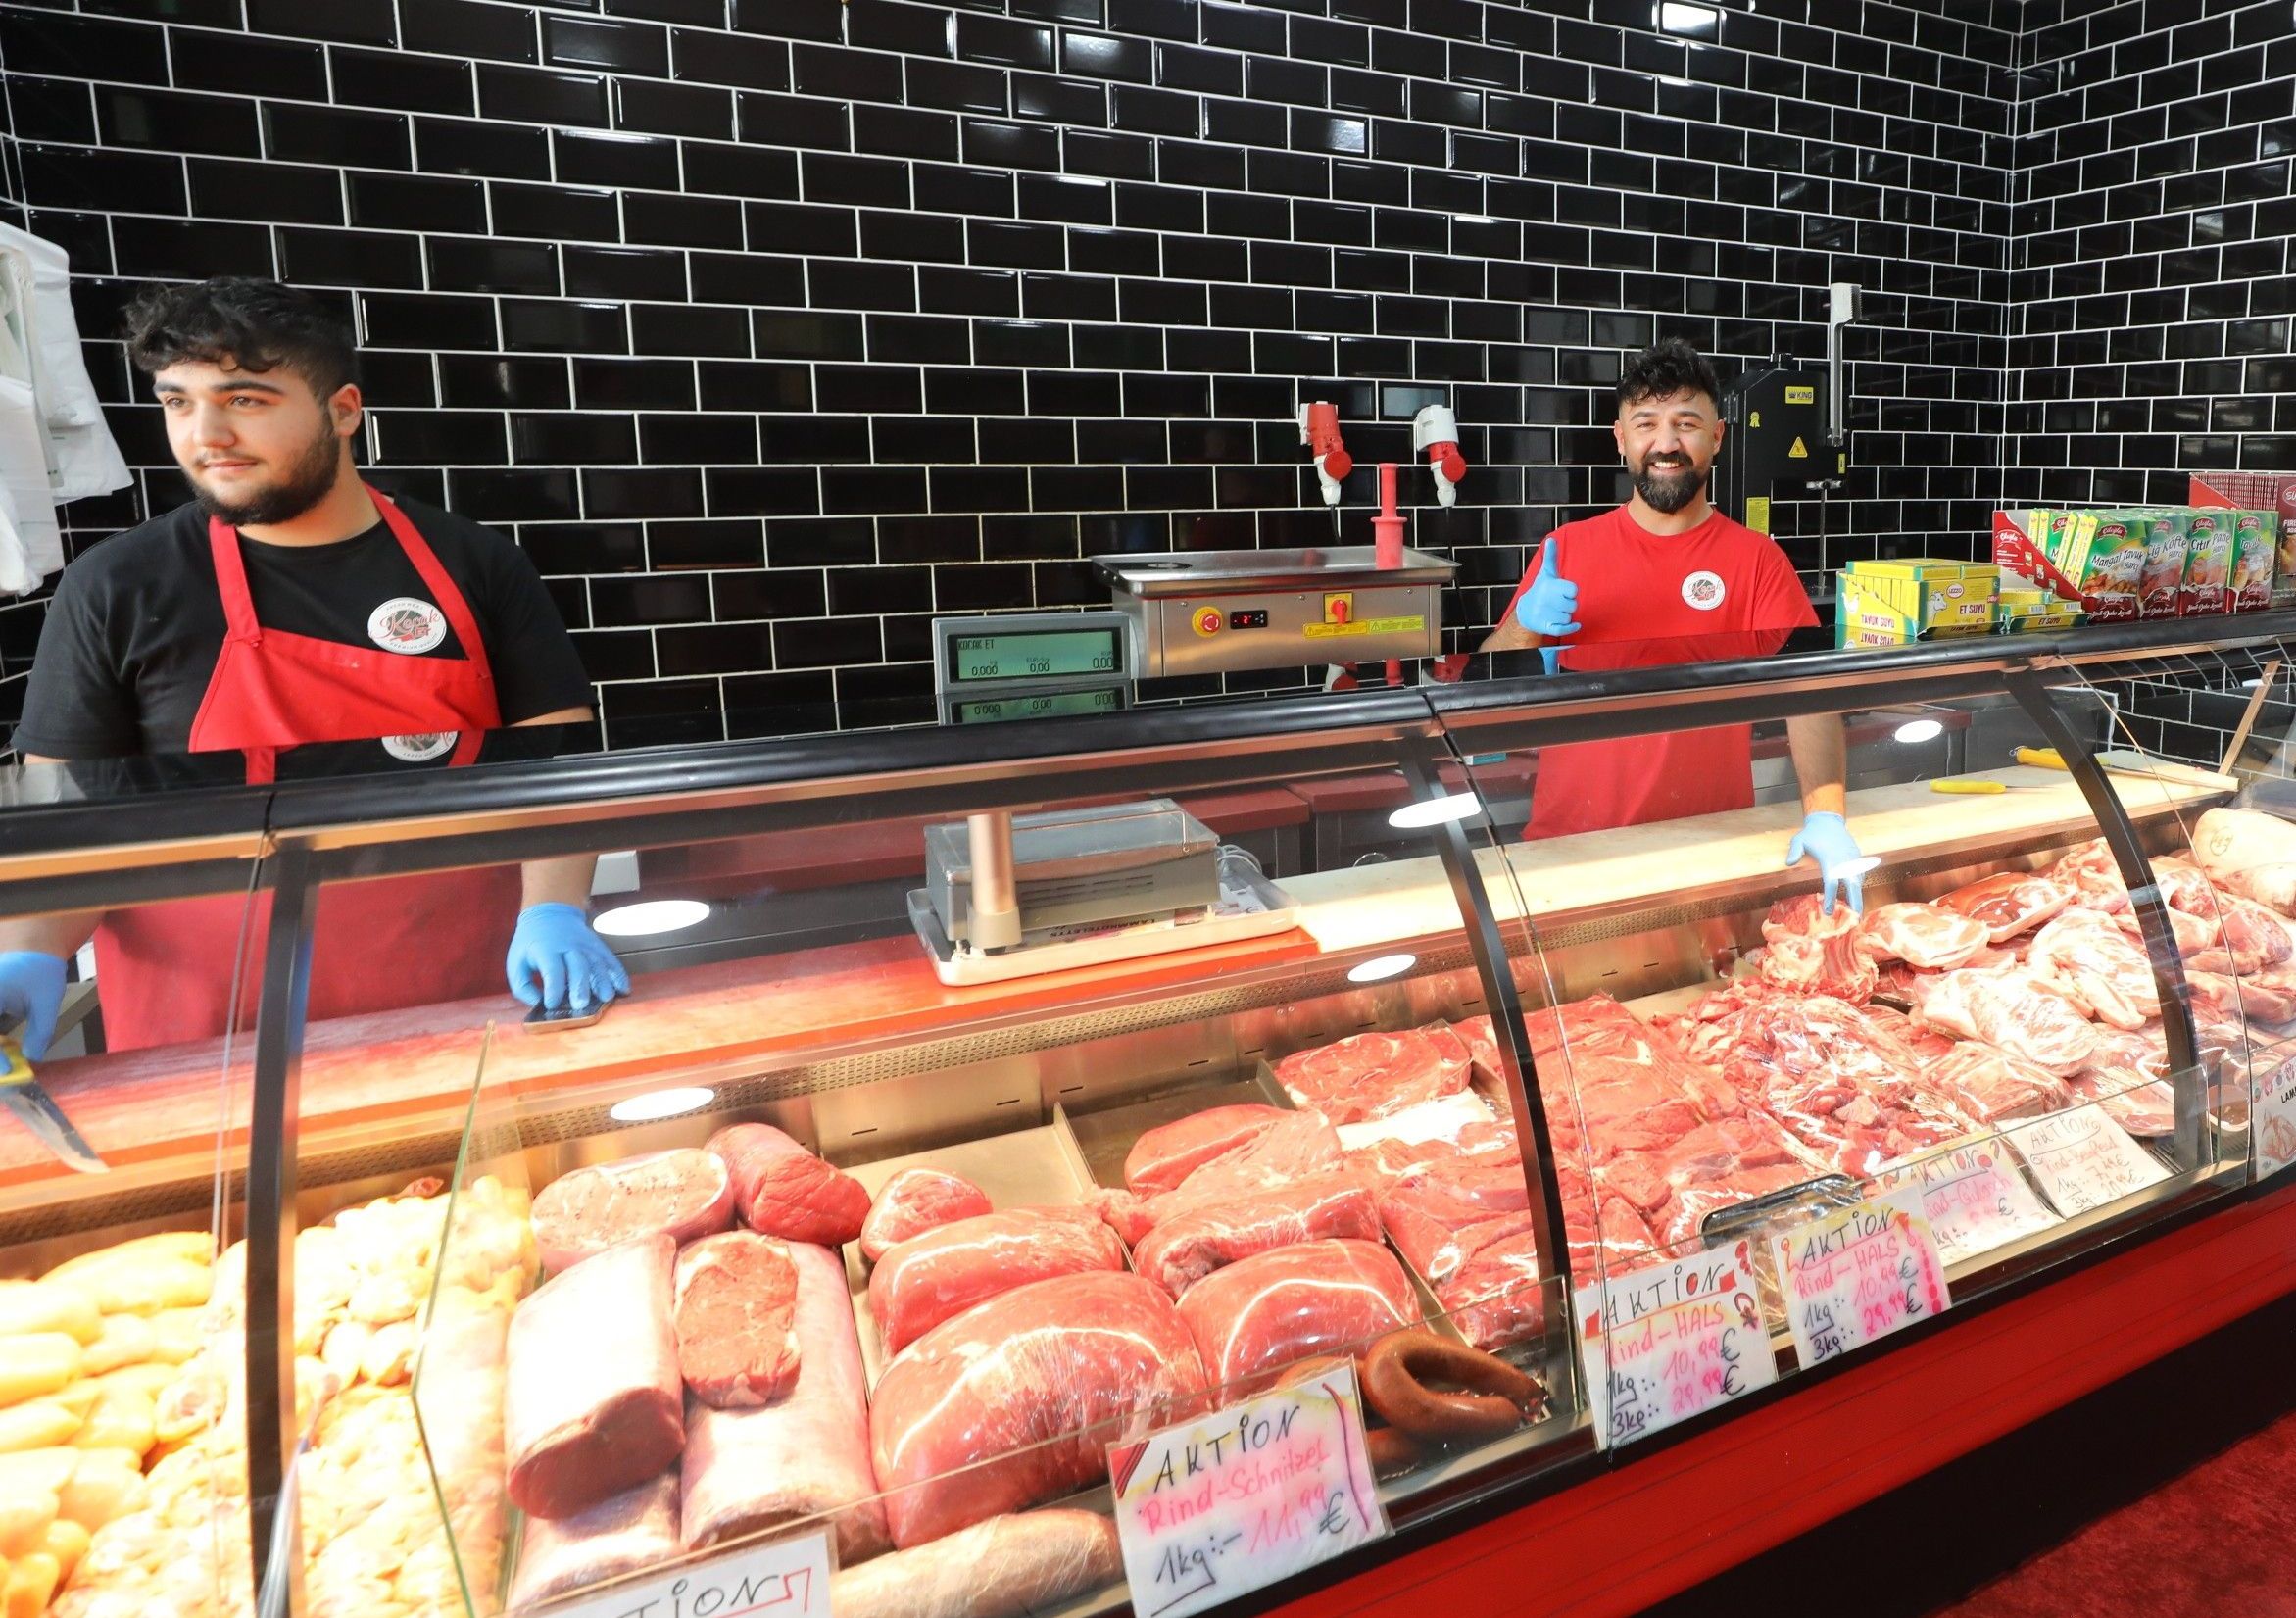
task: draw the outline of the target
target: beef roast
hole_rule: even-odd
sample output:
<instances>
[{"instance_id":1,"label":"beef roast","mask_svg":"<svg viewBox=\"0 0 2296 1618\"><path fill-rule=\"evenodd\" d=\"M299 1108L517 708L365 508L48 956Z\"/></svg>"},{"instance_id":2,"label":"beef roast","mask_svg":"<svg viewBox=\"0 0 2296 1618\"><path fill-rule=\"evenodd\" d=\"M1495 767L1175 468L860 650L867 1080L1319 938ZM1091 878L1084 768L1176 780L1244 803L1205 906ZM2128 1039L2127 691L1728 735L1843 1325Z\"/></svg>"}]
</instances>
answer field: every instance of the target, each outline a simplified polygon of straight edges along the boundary
<instances>
[{"instance_id":1,"label":"beef roast","mask_svg":"<svg viewBox=\"0 0 2296 1618\"><path fill-rule=\"evenodd\" d=\"M1327 1237L1378 1241L1381 1229L1376 1201L1367 1183L1358 1175L1341 1173L1294 1182L1266 1192L1201 1206L1157 1225L1134 1252L1134 1268L1177 1299L1195 1282L1222 1267L1267 1250Z\"/></svg>"},{"instance_id":2,"label":"beef roast","mask_svg":"<svg viewBox=\"0 0 2296 1618\"><path fill-rule=\"evenodd\" d=\"M896 1245L937 1227L991 1211L992 1201L980 1188L957 1175L931 1168L910 1167L891 1176L874 1200L859 1238L862 1256L873 1264Z\"/></svg>"},{"instance_id":3,"label":"beef roast","mask_svg":"<svg viewBox=\"0 0 2296 1618\"><path fill-rule=\"evenodd\" d=\"M1283 1109L1262 1103L1242 1103L1214 1107L1143 1132L1127 1154L1122 1171L1126 1189L1144 1198L1177 1190L1197 1170L1248 1146L1287 1117Z\"/></svg>"},{"instance_id":4,"label":"beef roast","mask_svg":"<svg viewBox=\"0 0 2296 1618\"><path fill-rule=\"evenodd\" d=\"M1467 1088L1473 1061L1466 1047L1446 1024L1393 1033L1364 1033L1289 1055L1276 1064L1275 1075L1297 1105L1319 1110L1335 1125L1369 1121Z\"/></svg>"},{"instance_id":5,"label":"beef roast","mask_svg":"<svg viewBox=\"0 0 2296 1618\"><path fill-rule=\"evenodd\" d=\"M706 1143L706 1150L723 1160L732 1178L736 1207L745 1223L754 1231L795 1242L835 1247L858 1238L871 1206L866 1189L776 1128L761 1123L743 1123L720 1130Z\"/></svg>"},{"instance_id":6,"label":"beef roast","mask_svg":"<svg viewBox=\"0 0 2296 1618\"><path fill-rule=\"evenodd\" d=\"M619 1242L661 1232L680 1244L729 1228L733 1219L733 1183L722 1161L706 1151L678 1148L570 1171L544 1188L533 1200L531 1218L538 1250L546 1270L555 1274Z\"/></svg>"},{"instance_id":7,"label":"beef roast","mask_svg":"<svg viewBox=\"0 0 2296 1618\"><path fill-rule=\"evenodd\" d=\"M1018 1207L982 1214L934 1229L891 1249L873 1270L868 1283L869 1307L888 1353L896 1353L936 1325L990 1298L1041 1279L1092 1270L1122 1270L1125 1256L1115 1235L1093 1209L1071 1206Z\"/></svg>"},{"instance_id":8,"label":"beef roast","mask_svg":"<svg viewBox=\"0 0 2296 1618\"><path fill-rule=\"evenodd\" d=\"M525 1524L509 1601L513 1610L539 1604L609 1580L619 1578L664 1562L678 1554L678 1479L674 1470L649 1480L571 1516L555 1521L533 1516Z\"/></svg>"},{"instance_id":9,"label":"beef roast","mask_svg":"<svg viewBox=\"0 0 2296 1618\"><path fill-rule=\"evenodd\" d=\"M1309 1355L1355 1348L1372 1338L1419 1323L1420 1309L1408 1277L1392 1255L1377 1243L1328 1239L1261 1252L1218 1271L1190 1288L1178 1306L1200 1355L1207 1384L1227 1399L1256 1391L1268 1372Z\"/></svg>"},{"instance_id":10,"label":"beef roast","mask_svg":"<svg viewBox=\"0 0 2296 1618\"><path fill-rule=\"evenodd\" d=\"M776 1240L748 1232L725 1232L694 1243L678 1253L674 1271L674 1316L680 1367L687 1388L706 1405L739 1407L765 1404L782 1396L797 1378L800 1352L794 1326L798 1280L786 1247Z\"/></svg>"}]
</instances>

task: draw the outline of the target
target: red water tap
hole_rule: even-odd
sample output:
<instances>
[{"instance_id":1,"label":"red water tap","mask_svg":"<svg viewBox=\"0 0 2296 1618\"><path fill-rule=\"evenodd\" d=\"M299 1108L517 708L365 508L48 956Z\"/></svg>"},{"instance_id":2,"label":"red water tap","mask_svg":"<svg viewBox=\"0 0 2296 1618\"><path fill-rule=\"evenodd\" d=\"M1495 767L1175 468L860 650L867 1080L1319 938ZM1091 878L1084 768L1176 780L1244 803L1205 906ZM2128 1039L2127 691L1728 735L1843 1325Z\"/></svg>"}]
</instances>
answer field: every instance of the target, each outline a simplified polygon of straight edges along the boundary
<instances>
[{"instance_id":1,"label":"red water tap","mask_svg":"<svg viewBox=\"0 0 2296 1618\"><path fill-rule=\"evenodd\" d=\"M1431 405L1418 412L1413 423L1413 447L1415 452L1424 451L1435 479L1439 503L1446 507L1455 503L1457 486L1466 475L1467 465L1457 443L1458 431L1453 412L1441 405Z\"/></svg>"},{"instance_id":2,"label":"red water tap","mask_svg":"<svg viewBox=\"0 0 2296 1618\"><path fill-rule=\"evenodd\" d=\"M1353 462L1343 446L1336 405L1329 402L1317 402L1300 406L1301 443L1309 445L1324 503L1336 508L1340 502L1343 482L1352 470Z\"/></svg>"}]
</instances>

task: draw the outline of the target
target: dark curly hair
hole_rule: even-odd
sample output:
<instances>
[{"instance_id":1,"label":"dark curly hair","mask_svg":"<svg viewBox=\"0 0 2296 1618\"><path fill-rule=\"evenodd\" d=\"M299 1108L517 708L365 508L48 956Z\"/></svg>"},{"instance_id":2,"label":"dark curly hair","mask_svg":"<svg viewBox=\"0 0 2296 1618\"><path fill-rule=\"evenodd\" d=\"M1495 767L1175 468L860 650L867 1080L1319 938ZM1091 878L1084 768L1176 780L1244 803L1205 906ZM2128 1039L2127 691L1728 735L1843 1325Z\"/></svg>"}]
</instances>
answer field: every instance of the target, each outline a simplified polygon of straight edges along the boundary
<instances>
[{"instance_id":1,"label":"dark curly hair","mask_svg":"<svg viewBox=\"0 0 2296 1618\"><path fill-rule=\"evenodd\" d=\"M1672 337L1655 342L1624 367L1615 391L1621 414L1630 406L1649 399L1662 399L1687 391L1701 391L1719 408L1723 396L1718 376L1711 363L1684 338Z\"/></svg>"},{"instance_id":2,"label":"dark curly hair","mask_svg":"<svg viewBox=\"0 0 2296 1618\"><path fill-rule=\"evenodd\" d=\"M359 377L354 336L322 302L309 293L272 280L249 277L218 277L199 282L155 285L142 292L125 311L124 333L131 362L147 375L183 361L224 365L260 374L280 368L304 378L322 401Z\"/></svg>"}]
</instances>

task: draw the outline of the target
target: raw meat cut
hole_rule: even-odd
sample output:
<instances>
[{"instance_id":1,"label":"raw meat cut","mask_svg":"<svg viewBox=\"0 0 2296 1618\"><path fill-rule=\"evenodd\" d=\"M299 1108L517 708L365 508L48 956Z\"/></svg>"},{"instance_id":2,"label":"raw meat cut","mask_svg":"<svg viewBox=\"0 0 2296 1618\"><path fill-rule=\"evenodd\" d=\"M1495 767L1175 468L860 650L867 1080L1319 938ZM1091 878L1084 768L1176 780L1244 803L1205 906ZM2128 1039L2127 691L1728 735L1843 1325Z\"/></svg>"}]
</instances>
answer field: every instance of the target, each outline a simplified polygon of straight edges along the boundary
<instances>
[{"instance_id":1,"label":"raw meat cut","mask_svg":"<svg viewBox=\"0 0 2296 1618\"><path fill-rule=\"evenodd\" d=\"M2100 1102L2106 1113L2134 1135L2157 1138L2174 1132L2174 1094L2167 1079L2170 1063L2165 1038L2157 1023L2140 1033L2101 1029L2093 1061L2070 1082L2076 1102Z\"/></svg>"},{"instance_id":2,"label":"raw meat cut","mask_svg":"<svg viewBox=\"0 0 2296 1618\"><path fill-rule=\"evenodd\" d=\"M1275 1075L1298 1106L1319 1110L1334 1124L1355 1123L1382 1117L1418 1103L1467 1089L1471 1065L1469 1050L1445 1024L1393 1033L1365 1033L1292 1054L1276 1064Z\"/></svg>"},{"instance_id":3,"label":"raw meat cut","mask_svg":"<svg viewBox=\"0 0 2296 1618\"><path fill-rule=\"evenodd\" d=\"M1861 922L1856 910L1838 903L1831 914L1825 913L1819 895L1803 895L1775 903L1761 927L1767 946L1761 967L1764 978L1776 987L1791 993L1818 993L1861 1005L1871 998L1878 980L1873 961L1860 946Z\"/></svg>"},{"instance_id":4,"label":"raw meat cut","mask_svg":"<svg viewBox=\"0 0 2296 1618\"><path fill-rule=\"evenodd\" d=\"M1528 1188L1518 1162L1509 1168L1513 1191L1498 1182L1473 1183L1453 1178L1440 1169L1415 1176L1384 1192L1379 1199L1380 1219L1390 1239L1417 1272L1432 1283L1445 1279L1463 1265L1472 1252L1458 1242L1458 1232L1496 1216L1528 1210Z\"/></svg>"},{"instance_id":5,"label":"raw meat cut","mask_svg":"<svg viewBox=\"0 0 2296 1618\"><path fill-rule=\"evenodd\" d=\"M1544 1327L1544 1284L1540 1278L1535 1241L1528 1232L1506 1236L1480 1249L1458 1274L1436 1290L1438 1300L1461 1335L1474 1346L1491 1352L1538 1337Z\"/></svg>"},{"instance_id":6,"label":"raw meat cut","mask_svg":"<svg viewBox=\"0 0 2296 1618\"><path fill-rule=\"evenodd\" d=\"M2276 1025L2296 1021L2296 970L2282 968L2231 977L2196 970L2187 971L2186 978L2195 995L2196 1015L2203 1001L2220 1007L2235 1006L2245 1016L2264 1023Z\"/></svg>"},{"instance_id":7,"label":"raw meat cut","mask_svg":"<svg viewBox=\"0 0 2296 1618\"><path fill-rule=\"evenodd\" d=\"M1266 1251L1219 1270L1189 1289L1178 1308L1197 1346L1208 1386L1225 1401L1257 1391L1269 1371L1312 1354L1351 1349L1375 1337L1420 1323L1416 1297L1404 1270L1385 1248L1370 1242L1330 1239Z\"/></svg>"},{"instance_id":8,"label":"raw meat cut","mask_svg":"<svg viewBox=\"0 0 2296 1618\"><path fill-rule=\"evenodd\" d=\"M1905 1013L1880 1006L1865 1007L1872 1022L1902 1042L1924 1064L1950 1052L1958 1042L1952 1036L1917 1024Z\"/></svg>"},{"instance_id":9,"label":"raw meat cut","mask_svg":"<svg viewBox=\"0 0 2296 1618\"><path fill-rule=\"evenodd\" d=\"M2048 920L2074 903L2075 889L2044 876L2014 872L2004 872L1977 880L1940 898L1935 903L1948 910L1981 921L1988 927L1992 944L2000 944Z\"/></svg>"},{"instance_id":10,"label":"raw meat cut","mask_svg":"<svg viewBox=\"0 0 2296 1618\"><path fill-rule=\"evenodd\" d=\"M2216 914L2220 929L2216 946L2192 954L2191 964L2201 970L2241 975L2269 971L2285 965L2296 956L2296 926L2268 907L2232 893L2218 896Z\"/></svg>"},{"instance_id":11,"label":"raw meat cut","mask_svg":"<svg viewBox=\"0 0 2296 1618\"><path fill-rule=\"evenodd\" d=\"M546 1269L555 1274L624 1240L664 1232L678 1244L727 1229L733 1221L733 1185L723 1163L708 1152L678 1148L570 1171L544 1188L533 1200L531 1216L537 1248Z\"/></svg>"},{"instance_id":12,"label":"raw meat cut","mask_svg":"<svg viewBox=\"0 0 2296 1618\"><path fill-rule=\"evenodd\" d=\"M2195 863L2219 886L2265 905L2284 914L2296 914L2296 825L2257 810L2218 808L2203 812L2193 829L2190 853Z\"/></svg>"},{"instance_id":13,"label":"raw meat cut","mask_svg":"<svg viewBox=\"0 0 2296 1618\"><path fill-rule=\"evenodd\" d=\"M1156 1225L1133 1253L1134 1269L1178 1299L1190 1285L1219 1268L1273 1248L1328 1237L1378 1241L1381 1229L1375 1198L1366 1182L1354 1174L1339 1173L1298 1181L1237 1200L1207 1204Z\"/></svg>"},{"instance_id":14,"label":"raw meat cut","mask_svg":"<svg viewBox=\"0 0 2296 1618\"><path fill-rule=\"evenodd\" d=\"M533 1516L526 1523L508 1603L513 1610L538 1604L598 1583L635 1573L679 1554L677 1473L667 1472L558 1522Z\"/></svg>"},{"instance_id":15,"label":"raw meat cut","mask_svg":"<svg viewBox=\"0 0 2296 1618\"><path fill-rule=\"evenodd\" d=\"M991 1211L991 1200L978 1187L956 1175L929 1168L911 1167L893 1175L879 1191L859 1235L862 1256L873 1264L892 1247L939 1226Z\"/></svg>"},{"instance_id":16,"label":"raw meat cut","mask_svg":"<svg viewBox=\"0 0 2296 1618\"><path fill-rule=\"evenodd\" d=\"M685 1440L682 1385L670 1314L675 1242L663 1233L612 1247L548 1281L519 1304L509 1331L504 1422L511 1501L533 1517L567 1518L657 1475L675 1461Z\"/></svg>"},{"instance_id":17,"label":"raw meat cut","mask_svg":"<svg viewBox=\"0 0 2296 1618\"><path fill-rule=\"evenodd\" d=\"M2027 958L2030 968L2052 973L2073 991L2076 1001L2101 1020L2127 1031L2139 1028L2161 1011L2155 975L2145 952L2130 940L2108 914L2084 908L2069 908L2043 926L2033 937Z\"/></svg>"},{"instance_id":18,"label":"raw meat cut","mask_svg":"<svg viewBox=\"0 0 2296 1618\"><path fill-rule=\"evenodd\" d=\"M1794 1149L1783 1129L1759 1111L1749 1111L1737 1117L1700 1126L1660 1152L1622 1156L1596 1171L1597 1183L1622 1191L1646 1218L1659 1243L1670 1246L1696 1237L1707 1214L1810 1180L1816 1172Z\"/></svg>"},{"instance_id":19,"label":"raw meat cut","mask_svg":"<svg viewBox=\"0 0 2296 1618\"><path fill-rule=\"evenodd\" d=\"M1491 1017L1489 1013L1451 1023L1452 1031L1469 1051L1473 1066L1482 1072L1494 1091L1504 1091L1505 1071Z\"/></svg>"},{"instance_id":20,"label":"raw meat cut","mask_svg":"<svg viewBox=\"0 0 2296 1618\"><path fill-rule=\"evenodd\" d=\"M1144 1200L1127 1191L1104 1191L1094 1196L1094 1205L1129 1247L1138 1248L1156 1225L1191 1209L1254 1194L1340 1169L1343 1154L1338 1134L1321 1112L1283 1112L1276 1123L1244 1146L1196 1169L1175 1191Z\"/></svg>"},{"instance_id":21,"label":"raw meat cut","mask_svg":"<svg viewBox=\"0 0 2296 1618\"><path fill-rule=\"evenodd\" d=\"M1113 1522L1095 1512L1064 1507L995 1517L927 1544L884 1555L861 1566L840 1569L830 1581L828 1610L843 1618L1020 1618L1060 1608L1075 1596L1111 1585L1123 1575L1120 1547Z\"/></svg>"},{"instance_id":22,"label":"raw meat cut","mask_svg":"<svg viewBox=\"0 0 2296 1618\"><path fill-rule=\"evenodd\" d=\"M2167 906L2203 919L2213 919L2220 897L2215 882L2197 865L2173 856L2157 858L2150 861L2156 883Z\"/></svg>"},{"instance_id":23,"label":"raw meat cut","mask_svg":"<svg viewBox=\"0 0 2296 1618\"><path fill-rule=\"evenodd\" d=\"M2064 1079L2011 1053L1976 1040L1967 1040L1927 1065L1920 1081L1962 1115L1980 1125L1993 1125L2012 1119L2037 1116L2069 1105L2073 1094Z\"/></svg>"},{"instance_id":24,"label":"raw meat cut","mask_svg":"<svg viewBox=\"0 0 2296 1618\"><path fill-rule=\"evenodd\" d=\"M1127 1154L1122 1172L1126 1189L1143 1198L1174 1191L1195 1171L1249 1145L1287 1117L1283 1109L1262 1103L1243 1103L1214 1107L1143 1132Z\"/></svg>"},{"instance_id":25,"label":"raw meat cut","mask_svg":"<svg viewBox=\"0 0 2296 1618\"><path fill-rule=\"evenodd\" d=\"M723 1160L732 1178L737 1210L750 1229L789 1241L835 1247L858 1237L870 1210L870 1197L861 1185L772 1126L746 1122L721 1129L706 1143L706 1150Z\"/></svg>"},{"instance_id":26,"label":"raw meat cut","mask_svg":"<svg viewBox=\"0 0 2296 1618\"><path fill-rule=\"evenodd\" d=\"M2169 906L2160 912L2166 916L2180 956L2189 958L2214 947L2221 937L2221 928L2213 914L2207 917L2198 916ZM2140 946L2145 944L2142 920L2132 908L2116 914L2112 919L2123 934Z\"/></svg>"},{"instance_id":27,"label":"raw meat cut","mask_svg":"<svg viewBox=\"0 0 2296 1618\"><path fill-rule=\"evenodd\" d=\"M2070 850L2044 873L2050 878L2076 891L2076 903L2111 913L2124 912L2129 908L2130 898L2116 860L2104 839L2097 838Z\"/></svg>"},{"instance_id":28,"label":"raw meat cut","mask_svg":"<svg viewBox=\"0 0 2296 1618\"><path fill-rule=\"evenodd\" d=\"M876 1385L869 1415L872 1449L892 1539L904 1550L998 1515L1068 1494L1106 1477L1105 1449L1120 1419L1138 1414L1159 1426L1191 1414L1205 1383L1197 1351L1168 1294L1143 1276L1092 1271L1041 1281L1000 1296L939 1326L894 1358Z\"/></svg>"},{"instance_id":29,"label":"raw meat cut","mask_svg":"<svg viewBox=\"0 0 2296 1618\"><path fill-rule=\"evenodd\" d=\"M1926 985L1914 1012L1917 1021L1963 1038L1980 1040L2015 1054L2057 1075L2069 1076L2087 1064L2095 1048L2094 1030L2066 991L2051 978L2025 966L2011 971L1959 970L1941 974Z\"/></svg>"},{"instance_id":30,"label":"raw meat cut","mask_svg":"<svg viewBox=\"0 0 2296 1618\"><path fill-rule=\"evenodd\" d=\"M888 1538L870 1455L865 1380L844 1265L833 1250L799 1243L787 1250L797 1277L795 1328L800 1349L797 1380L784 1398L762 1407L730 1411L694 1403L682 1469L681 1544L690 1550L773 1527L833 1513L839 1560L848 1565L884 1550Z\"/></svg>"},{"instance_id":31,"label":"raw meat cut","mask_svg":"<svg viewBox=\"0 0 2296 1618\"><path fill-rule=\"evenodd\" d=\"M872 1271L868 1286L869 1307L888 1354L897 1352L936 1325L988 1299L1034 1281L1085 1271L1124 1269L1124 1253L1114 1232L1090 1207L1034 1205L982 1214L935 1229L893 1248Z\"/></svg>"},{"instance_id":32,"label":"raw meat cut","mask_svg":"<svg viewBox=\"0 0 2296 1618\"><path fill-rule=\"evenodd\" d=\"M1865 949L1877 961L1901 960L1919 969L1939 970L1962 966L1990 944L1990 928L1973 917L1926 904L1892 903L1877 907L1866 914L1860 928Z\"/></svg>"},{"instance_id":33,"label":"raw meat cut","mask_svg":"<svg viewBox=\"0 0 2296 1618\"><path fill-rule=\"evenodd\" d=\"M1520 1162L1520 1143L1512 1120L1467 1124L1453 1137L1409 1142L1386 1138L1345 1153L1346 1167L1362 1173L1378 1187L1392 1186L1415 1174L1436 1170L1467 1157L1498 1162Z\"/></svg>"},{"instance_id":34,"label":"raw meat cut","mask_svg":"<svg viewBox=\"0 0 2296 1618\"><path fill-rule=\"evenodd\" d=\"M799 1347L794 1328L798 1282L787 1249L776 1241L748 1232L729 1232L702 1239L680 1251L675 1261L673 1309L680 1368L688 1390L705 1403L724 1408L765 1404L785 1393L799 1372Z\"/></svg>"}]
</instances>

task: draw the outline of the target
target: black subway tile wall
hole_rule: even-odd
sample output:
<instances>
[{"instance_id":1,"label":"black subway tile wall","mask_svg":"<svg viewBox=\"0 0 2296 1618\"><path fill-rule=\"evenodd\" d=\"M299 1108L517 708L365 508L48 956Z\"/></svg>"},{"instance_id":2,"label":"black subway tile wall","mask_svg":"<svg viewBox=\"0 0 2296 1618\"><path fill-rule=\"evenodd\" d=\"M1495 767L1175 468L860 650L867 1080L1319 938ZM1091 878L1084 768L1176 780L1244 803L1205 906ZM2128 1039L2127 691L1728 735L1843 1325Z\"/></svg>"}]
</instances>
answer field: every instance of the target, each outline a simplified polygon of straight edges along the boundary
<instances>
[{"instance_id":1,"label":"black subway tile wall","mask_svg":"<svg viewBox=\"0 0 2296 1618\"><path fill-rule=\"evenodd\" d=\"M137 281L227 271L278 274L325 290L370 349L372 475L498 525L527 548L579 635L614 744L813 728L834 702L917 712L931 613L1089 604L1094 552L1312 543L1332 537L1292 420L1302 400L1336 400L1355 458L1342 537L1366 543L1376 462L1409 459L1409 418L1428 402L1455 409L1473 471L1452 510L1410 474L1411 541L1462 562L1446 620L1472 645L1541 534L1620 498L1607 394L1622 356L1664 333L1688 335L1731 370L1823 348L1826 283L1863 284L1869 322L1850 333L1854 465L1841 494L1780 507L1779 536L1810 584L1861 554L1973 553L2002 493L2113 494L2119 466L2282 465L2296 439L2288 232L2289 7L2163 0L0 0L6 205L73 254L82 329L138 486L67 514L75 551L183 496L113 334ZM0 721L14 711L41 608L0 607Z\"/></svg>"}]
</instances>

